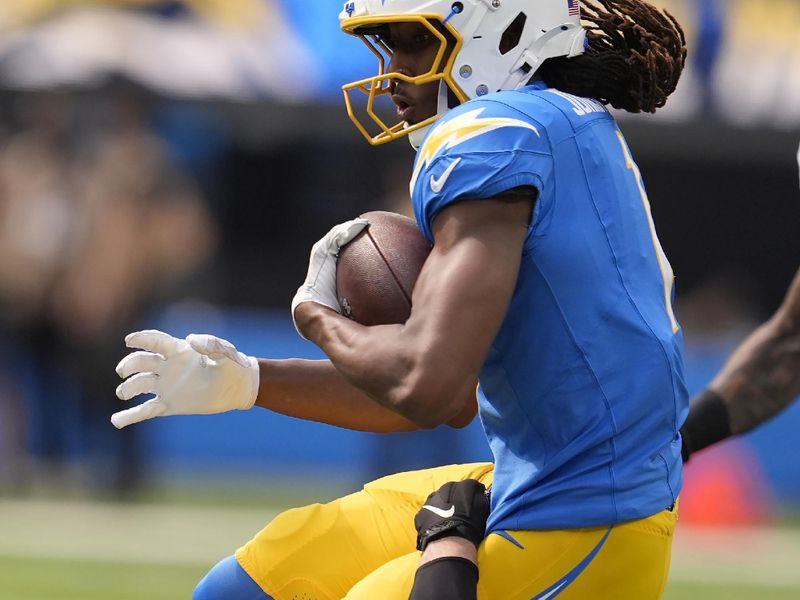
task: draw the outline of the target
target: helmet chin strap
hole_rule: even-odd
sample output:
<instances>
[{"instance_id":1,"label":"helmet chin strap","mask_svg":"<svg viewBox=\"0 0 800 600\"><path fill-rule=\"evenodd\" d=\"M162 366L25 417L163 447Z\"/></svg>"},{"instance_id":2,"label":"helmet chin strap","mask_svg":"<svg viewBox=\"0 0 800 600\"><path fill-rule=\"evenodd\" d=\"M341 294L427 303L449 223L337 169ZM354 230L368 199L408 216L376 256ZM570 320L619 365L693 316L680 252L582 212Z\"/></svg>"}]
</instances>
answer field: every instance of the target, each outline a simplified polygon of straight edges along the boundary
<instances>
[{"instance_id":1,"label":"helmet chin strap","mask_svg":"<svg viewBox=\"0 0 800 600\"><path fill-rule=\"evenodd\" d=\"M415 151L418 150L428 132L435 122L423 127L410 132L407 137L412 147Z\"/></svg>"},{"instance_id":2,"label":"helmet chin strap","mask_svg":"<svg viewBox=\"0 0 800 600\"><path fill-rule=\"evenodd\" d=\"M443 116L452 108L449 104L449 91L445 81L440 81L439 86L437 104L437 115L439 119ZM408 135L409 142L414 150L418 150L428 132L436 124L436 120L434 122L424 127L411 131Z\"/></svg>"}]
</instances>

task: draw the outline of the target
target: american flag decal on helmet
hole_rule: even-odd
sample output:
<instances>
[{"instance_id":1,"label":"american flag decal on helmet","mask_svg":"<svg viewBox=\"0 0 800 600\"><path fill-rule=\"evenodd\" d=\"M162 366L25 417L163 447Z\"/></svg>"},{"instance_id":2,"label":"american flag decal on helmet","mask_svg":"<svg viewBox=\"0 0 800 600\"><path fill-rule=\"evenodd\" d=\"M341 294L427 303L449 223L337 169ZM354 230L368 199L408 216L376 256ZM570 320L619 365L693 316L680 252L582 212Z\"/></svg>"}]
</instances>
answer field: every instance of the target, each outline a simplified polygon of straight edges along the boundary
<instances>
[{"instance_id":1,"label":"american flag decal on helmet","mask_svg":"<svg viewBox=\"0 0 800 600\"><path fill-rule=\"evenodd\" d=\"M568 14L571 16L579 16L580 13L579 0L567 0L568 4Z\"/></svg>"}]
</instances>

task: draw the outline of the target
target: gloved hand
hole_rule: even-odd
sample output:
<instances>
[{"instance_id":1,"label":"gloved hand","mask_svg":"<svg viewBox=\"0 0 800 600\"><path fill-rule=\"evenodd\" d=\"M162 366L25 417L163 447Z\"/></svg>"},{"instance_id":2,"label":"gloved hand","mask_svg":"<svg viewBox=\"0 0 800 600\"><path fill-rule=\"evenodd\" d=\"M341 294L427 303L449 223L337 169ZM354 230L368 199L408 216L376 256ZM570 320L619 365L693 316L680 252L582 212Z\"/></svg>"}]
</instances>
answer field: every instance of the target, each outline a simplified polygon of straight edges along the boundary
<instances>
[{"instance_id":1,"label":"gloved hand","mask_svg":"<svg viewBox=\"0 0 800 600\"><path fill-rule=\"evenodd\" d=\"M417 549L423 551L430 542L446 537L455 536L469 540L477 547L484 538L487 519L490 513L490 505L489 494L483 484L473 478L460 481L446 483L428 497L425 503L415 517L415 526L418 532Z\"/></svg>"},{"instance_id":2,"label":"gloved hand","mask_svg":"<svg viewBox=\"0 0 800 600\"><path fill-rule=\"evenodd\" d=\"M260 375L257 360L240 352L229 342L211 335L190 334L184 341L157 330L147 330L129 334L125 339L127 347L142 349L128 355L118 364L116 371L123 379L133 375L117 387L116 394L121 400L128 400L140 394L156 394L155 398L135 407L114 414L111 419L112 424L119 429L154 417L187 414L212 414L235 410L246 410L254 405L259 387Z\"/></svg>"},{"instance_id":3,"label":"gloved hand","mask_svg":"<svg viewBox=\"0 0 800 600\"><path fill-rule=\"evenodd\" d=\"M341 309L336 292L336 263L340 249L360 233L368 224L367 219L357 218L335 226L321 239L312 246L307 277L294 296L291 307L292 317L298 332L303 335L294 319L296 307L305 302L315 302L341 313Z\"/></svg>"}]
</instances>

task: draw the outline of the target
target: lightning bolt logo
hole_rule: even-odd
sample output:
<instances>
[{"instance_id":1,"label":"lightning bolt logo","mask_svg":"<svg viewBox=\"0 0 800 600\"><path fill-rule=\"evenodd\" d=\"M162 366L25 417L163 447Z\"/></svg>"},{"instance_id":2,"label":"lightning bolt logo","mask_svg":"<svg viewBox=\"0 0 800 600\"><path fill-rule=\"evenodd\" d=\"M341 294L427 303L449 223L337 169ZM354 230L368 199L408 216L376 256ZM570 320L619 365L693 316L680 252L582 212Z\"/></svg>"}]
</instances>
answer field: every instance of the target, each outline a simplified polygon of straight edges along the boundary
<instances>
[{"instance_id":1,"label":"lightning bolt logo","mask_svg":"<svg viewBox=\"0 0 800 600\"><path fill-rule=\"evenodd\" d=\"M435 127L419 150L417 160L411 180L410 189L412 194L419 175L436 157L443 150L452 148L470 140L500 128L509 127L518 127L530 130L540 136L538 129L531 124L521 120L502 117L495 117L479 118L485 109L479 108L453 118Z\"/></svg>"}]
</instances>

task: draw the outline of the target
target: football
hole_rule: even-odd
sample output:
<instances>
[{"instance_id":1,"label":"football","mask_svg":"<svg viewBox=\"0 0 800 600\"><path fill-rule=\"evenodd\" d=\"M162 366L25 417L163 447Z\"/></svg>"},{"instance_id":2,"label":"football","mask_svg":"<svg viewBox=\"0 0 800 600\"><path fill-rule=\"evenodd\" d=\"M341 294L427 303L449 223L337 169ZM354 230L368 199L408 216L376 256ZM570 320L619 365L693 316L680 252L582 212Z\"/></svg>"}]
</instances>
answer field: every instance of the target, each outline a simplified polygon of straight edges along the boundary
<instances>
[{"instance_id":1,"label":"football","mask_svg":"<svg viewBox=\"0 0 800 600\"><path fill-rule=\"evenodd\" d=\"M410 316L412 291L424 263L432 248L419 230L414 220L396 213L381 211L374 211L360 215L370 223L363 231L341 249L338 257L336 287L343 315L367 326L404 323Z\"/></svg>"}]
</instances>

